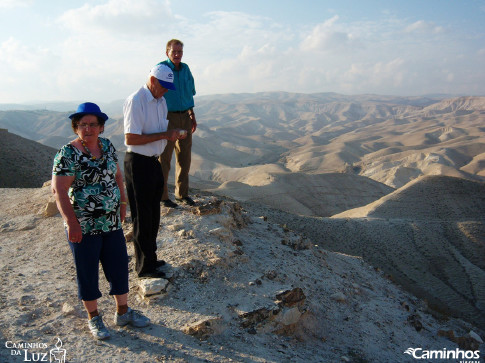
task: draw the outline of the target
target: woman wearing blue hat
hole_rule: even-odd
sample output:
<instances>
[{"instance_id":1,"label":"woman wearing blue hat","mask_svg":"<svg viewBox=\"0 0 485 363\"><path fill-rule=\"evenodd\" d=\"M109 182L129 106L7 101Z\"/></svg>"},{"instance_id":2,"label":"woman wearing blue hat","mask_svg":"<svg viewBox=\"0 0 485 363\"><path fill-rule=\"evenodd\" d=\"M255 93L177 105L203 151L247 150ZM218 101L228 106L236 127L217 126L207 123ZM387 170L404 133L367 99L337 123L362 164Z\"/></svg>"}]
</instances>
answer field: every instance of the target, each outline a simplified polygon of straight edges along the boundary
<instances>
[{"instance_id":1,"label":"woman wearing blue hat","mask_svg":"<svg viewBox=\"0 0 485 363\"><path fill-rule=\"evenodd\" d=\"M104 130L104 125L108 117L96 104L87 102L79 105L76 112L70 116L72 128L77 137L59 150L54 159L52 188L59 209L64 220L68 241L73 254L77 274L78 294L88 313L88 326L93 336L98 339L105 339L110 336L97 309L97 299L102 296L99 287L98 274L100 262L110 286L109 294L114 296L117 308L114 319L116 325L121 326L129 324L138 327L143 327L149 325L149 319L127 305L128 283L128 258L125 240L121 224L125 217L127 206L122 177L115 148L108 139L99 137Z\"/></svg>"}]
</instances>

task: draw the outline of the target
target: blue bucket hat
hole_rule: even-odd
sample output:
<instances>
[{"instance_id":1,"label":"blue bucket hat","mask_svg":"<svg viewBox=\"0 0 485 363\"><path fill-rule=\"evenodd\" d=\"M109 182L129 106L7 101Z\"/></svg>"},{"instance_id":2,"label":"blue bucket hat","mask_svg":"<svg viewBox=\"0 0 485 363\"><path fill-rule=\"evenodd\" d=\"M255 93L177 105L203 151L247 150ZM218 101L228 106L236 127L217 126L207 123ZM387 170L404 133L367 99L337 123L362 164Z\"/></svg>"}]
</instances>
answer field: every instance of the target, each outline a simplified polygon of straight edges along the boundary
<instances>
[{"instance_id":1,"label":"blue bucket hat","mask_svg":"<svg viewBox=\"0 0 485 363\"><path fill-rule=\"evenodd\" d=\"M75 113L72 114L68 117L71 119L77 116L92 115L96 115L94 116L101 117L105 122L109 118L105 113L101 112L99 106L95 104L90 102L86 102L79 105Z\"/></svg>"}]
</instances>

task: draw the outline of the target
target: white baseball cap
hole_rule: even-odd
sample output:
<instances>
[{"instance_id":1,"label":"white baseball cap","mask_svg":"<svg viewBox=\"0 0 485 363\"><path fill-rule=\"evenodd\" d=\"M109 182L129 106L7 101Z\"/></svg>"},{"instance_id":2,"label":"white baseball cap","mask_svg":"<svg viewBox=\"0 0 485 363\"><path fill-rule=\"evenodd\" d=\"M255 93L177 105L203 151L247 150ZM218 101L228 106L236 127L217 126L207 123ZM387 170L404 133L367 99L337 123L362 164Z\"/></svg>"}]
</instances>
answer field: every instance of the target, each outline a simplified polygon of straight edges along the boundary
<instances>
[{"instance_id":1,"label":"white baseball cap","mask_svg":"<svg viewBox=\"0 0 485 363\"><path fill-rule=\"evenodd\" d=\"M159 64L152 68L149 74L151 76L153 76L157 78L162 87L172 90L176 89L173 83L174 77L172 70L166 65L163 64Z\"/></svg>"}]
</instances>

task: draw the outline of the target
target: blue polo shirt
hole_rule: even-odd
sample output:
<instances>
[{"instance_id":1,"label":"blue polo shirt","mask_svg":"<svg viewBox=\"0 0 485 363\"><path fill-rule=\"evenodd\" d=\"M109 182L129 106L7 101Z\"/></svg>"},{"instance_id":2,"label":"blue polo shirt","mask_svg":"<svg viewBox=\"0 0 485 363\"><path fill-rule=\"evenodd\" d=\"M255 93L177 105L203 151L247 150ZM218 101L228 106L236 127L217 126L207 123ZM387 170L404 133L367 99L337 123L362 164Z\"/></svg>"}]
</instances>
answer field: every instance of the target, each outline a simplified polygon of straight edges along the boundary
<instances>
[{"instance_id":1,"label":"blue polo shirt","mask_svg":"<svg viewBox=\"0 0 485 363\"><path fill-rule=\"evenodd\" d=\"M194 107L194 101L193 97L196 93L194 79L188 65L184 63L180 62L180 69L176 70L174 65L169 58L166 60L159 63L160 64L164 64L168 66L172 69L174 76L174 84L177 90L170 90L164 95L168 108L168 112L181 111L185 111Z\"/></svg>"}]
</instances>

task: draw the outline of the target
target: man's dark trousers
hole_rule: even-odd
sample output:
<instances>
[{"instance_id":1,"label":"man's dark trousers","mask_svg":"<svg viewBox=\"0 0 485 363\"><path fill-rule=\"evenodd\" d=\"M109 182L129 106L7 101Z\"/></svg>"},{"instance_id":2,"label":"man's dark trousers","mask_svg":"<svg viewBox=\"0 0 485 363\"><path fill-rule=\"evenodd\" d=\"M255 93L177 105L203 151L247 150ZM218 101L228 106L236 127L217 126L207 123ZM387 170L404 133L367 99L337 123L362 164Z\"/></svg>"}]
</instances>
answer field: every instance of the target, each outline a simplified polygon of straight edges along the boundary
<instances>
[{"instance_id":1,"label":"man's dark trousers","mask_svg":"<svg viewBox=\"0 0 485 363\"><path fill-rule=\"evenodd\" d=\"M124 169L127 193L129 201L133 226L133 237L135 250L136 264L136 271L138 275L149 272L155 271L157 258L156 252L157 248L156 240L160 222L160 205L163 186L163 178L161 166L157 157L147 156L131 152L126 152L124 162Z\"/></svg>"}]
</instances>

